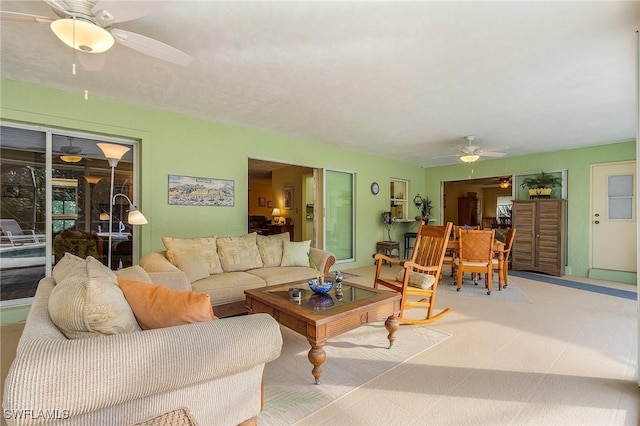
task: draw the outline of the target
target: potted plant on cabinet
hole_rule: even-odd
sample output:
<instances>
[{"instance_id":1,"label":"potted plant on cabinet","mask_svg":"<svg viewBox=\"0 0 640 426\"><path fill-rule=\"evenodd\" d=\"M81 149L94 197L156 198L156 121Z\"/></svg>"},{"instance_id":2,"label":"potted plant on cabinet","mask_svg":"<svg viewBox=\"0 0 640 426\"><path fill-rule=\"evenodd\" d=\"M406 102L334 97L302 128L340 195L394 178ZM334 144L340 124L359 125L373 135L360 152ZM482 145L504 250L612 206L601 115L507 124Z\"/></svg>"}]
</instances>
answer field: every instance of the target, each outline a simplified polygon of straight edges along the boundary
<instances>
[{"instance_id":1,"label":"potted plant on cabinet","mask_svg":"<svg viewBox=\"0 0 640 426\"><path fill-rule=\"evenodd\" d=\"M524 179L521 183L521 187L529 190L530 198L541 196L549 197L553 188L561 185L563 179L559 176L556 176L552 174L541 171L541 173Z\"/></svg>"}]
</instances>

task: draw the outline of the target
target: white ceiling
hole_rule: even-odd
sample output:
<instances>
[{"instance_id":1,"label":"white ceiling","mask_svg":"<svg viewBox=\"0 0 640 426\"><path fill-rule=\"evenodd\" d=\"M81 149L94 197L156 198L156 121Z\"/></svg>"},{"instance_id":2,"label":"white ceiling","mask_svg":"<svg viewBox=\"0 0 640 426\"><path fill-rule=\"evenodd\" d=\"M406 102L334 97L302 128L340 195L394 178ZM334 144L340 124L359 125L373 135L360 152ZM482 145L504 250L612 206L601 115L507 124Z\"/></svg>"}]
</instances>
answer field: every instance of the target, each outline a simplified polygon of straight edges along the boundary
<instances>
[{"instance_id":1,"label":"white ceiling","mask_svg":"<svg viewBox=\"0 0 640 426\"><path fill-rule=\"evenodd\" d=\"M362 151L426 167L458 162L456 147L465 145L464 135L476 135L475 144L485 148L502 147L509 156L633 140L636 132L635 63L636 30L640 29L640 2L370 2L366 1L340 2L214 2L170 1L144 18L114 26L158 39L191 55L195 59L188 68L163 62L118 45L106 53L104 69L71 76L72 51L54 36L47 25L4 21L1 26L1 76L78 92L88 89L91 98L100 98L156 108L357 151ZM41 1L0 1L0 9L55 17L49 6Z\"/></svg>"}]
</instances>

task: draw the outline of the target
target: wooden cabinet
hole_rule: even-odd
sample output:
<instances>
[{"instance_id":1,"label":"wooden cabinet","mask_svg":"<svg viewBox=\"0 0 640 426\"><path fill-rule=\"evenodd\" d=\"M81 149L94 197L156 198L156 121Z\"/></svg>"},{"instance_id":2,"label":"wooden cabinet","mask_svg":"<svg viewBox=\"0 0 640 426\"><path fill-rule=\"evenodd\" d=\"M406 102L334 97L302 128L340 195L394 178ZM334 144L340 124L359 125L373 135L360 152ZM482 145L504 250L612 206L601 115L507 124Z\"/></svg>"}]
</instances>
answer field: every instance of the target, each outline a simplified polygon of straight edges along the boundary
<instances>
[{"instance_id":1,"label":"wooden cabinet","mask_svg":"<svg viewBox=\"0 0 640 426\"><path fill-rule=\"evenodd\" d=\"M277 225L275 224L271 224L269 225L268 226L268 235L272 235L279 234L287 232L289 232L290 236L290 241L294 241L294 225L292 224L281 224Z\"/></svg>"},{"instance_id":2,"label":"wooden cabinet","mask_svg":"<svg viewBox=\"0 0 640 426\"><path fill-rule=\"evenodd\" d=\"M458 222L455 224L461 226L467 225L470 226L475 226L480 225L479 221L478 210L478 199L474 197L458 197Z\"/></svg>"},{"instance_id":3,"label":"wooden cabinet","mask_svg":"<svg viewBox=\"0 0 640 426\"><path fill-rule=\"evenodd\" d=\"M542 200L513 201L512 220L513 228L518 229L511 253L513 270L526 270L546 273L557 276L563 276L566 260L566 200L556 199Z\"/></svg>"}]
</instances>

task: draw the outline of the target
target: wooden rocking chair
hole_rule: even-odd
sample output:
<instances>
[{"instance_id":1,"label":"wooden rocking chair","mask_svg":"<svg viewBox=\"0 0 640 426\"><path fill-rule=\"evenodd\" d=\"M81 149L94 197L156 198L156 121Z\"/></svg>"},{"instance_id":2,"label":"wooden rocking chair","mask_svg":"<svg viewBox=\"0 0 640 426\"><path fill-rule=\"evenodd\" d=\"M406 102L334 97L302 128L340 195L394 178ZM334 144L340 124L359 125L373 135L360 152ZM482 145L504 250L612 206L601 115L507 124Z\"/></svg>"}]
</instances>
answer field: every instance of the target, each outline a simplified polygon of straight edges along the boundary
<instances>
[{"instance_id":1,"label":"wooden rocking chair","mask_svg":"<svg viewBox=\"0 0 640 426\"><path fill-rule=\"evenodd\" d=\"M433 314L436 292L440 279L444 257L453 224L449 222L446 226L429 226L422 222L416 236L411 258L406 260L401 260L380 254L373 255L376 261L376 272L374 284L374 289L381 285L401 293L401 311L397 321L409 324L420 324L434 322L451 312L450 308L445 309L435 315ZM403 269L397 273L395 279L381 278L382 266L384 261L400 265ZM426 314L424 318L413 319L405 317L405 310L414 308L426 308Z\"/></svg>"}]
</instances>

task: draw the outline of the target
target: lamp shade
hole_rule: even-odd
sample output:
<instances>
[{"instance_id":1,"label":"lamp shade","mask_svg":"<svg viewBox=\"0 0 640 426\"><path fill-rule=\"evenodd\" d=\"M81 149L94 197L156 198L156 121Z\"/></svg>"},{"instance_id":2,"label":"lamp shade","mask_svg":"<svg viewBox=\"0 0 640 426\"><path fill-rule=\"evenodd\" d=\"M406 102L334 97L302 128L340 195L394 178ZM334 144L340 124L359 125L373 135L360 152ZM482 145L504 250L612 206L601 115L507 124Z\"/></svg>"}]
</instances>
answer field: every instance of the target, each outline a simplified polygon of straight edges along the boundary
<instances>
[{"instance_id":1,"label":"lamp shade","mask_svg":"<svg viewBox=\"0 0 640 426\"><path fill-rule=\"evenodd\" d=\"M477 155L465 155L460 157L460 159L464 162L469 163L477 161L479 158L479 156Z\"/></svg>"},{"instance_id":2,"label":"lamp shade","mask_svg":"<svg viewBox=\"0 0 640 426\"><path fill-rule=\"evenodd\" d=\"M132 205L130 205L130 207L128 215L128 220L129 224L134 225L143 225L148 223L148 222L144 215Z\"/></svg>"},{"instance_id":3,"label":"lamp shade","mask_svg":"<svg viewBox=\"0 0 640 426\"><path fill-rule=\"evenodd\" d=\"M130 150L130 148L122 145L107 143L97 143L97 145L102 151L109 163L110 167L116 167L119 161L124 155L124 154Z\"/></svg>"},{"instance_id":4,"label":"lamp shade","mask_svg":"<svg viewBox=\"0 0 640 426\"><path fill-rule=\"evenodd\" d=\"M90 176L84 176L85 180L91 185L94 185L98 183L98 182L103 178L98 176L94 176L88 175Z\"/></svg>"},{"instance_id":5,"label":"lamp shade","mask_svg":"<svg viewBox=\"0 0 640 426\"><path fill-rule=\"evenodd\" d=\"M91 53L101 53L110 49L114 43L114 38L110 33L101 27L90 22L79 18L66 18L62 19L58 19L51 23L51 29L58 38L67 45L79 51Z\"/></svg>"},{"instance_id":6,"label":"lamp shade","mask_svg":"<svg viewBox=\"0 0 640 426\"><path fill-rule=\"evenodd\" d=\"M280 216L280 212L279 208L273 208L272 212L272 216L274 217L278 217Z\"/></svg>"},{"instance_id":7,"label":"lamp shade","mask_svg":"<svg viewBox=\"0 0 640 426\"><path fill-rule=\"evenodd\" d=\"M69 163L76 163L82 160L83 157L82 156L74 155L61 155L59 158L63 161Z\"/></svg>"},{"instance_id":8,"label":"lamp shade","mask_svg":"<svg viewBox=\"0 0 640 426\"><path fill-rule=\"evenodd\" d=\"M109 213L103 210L99 215L99 220L102 221L108 221L110 218Z\"/></svg>"}]
</instances>

